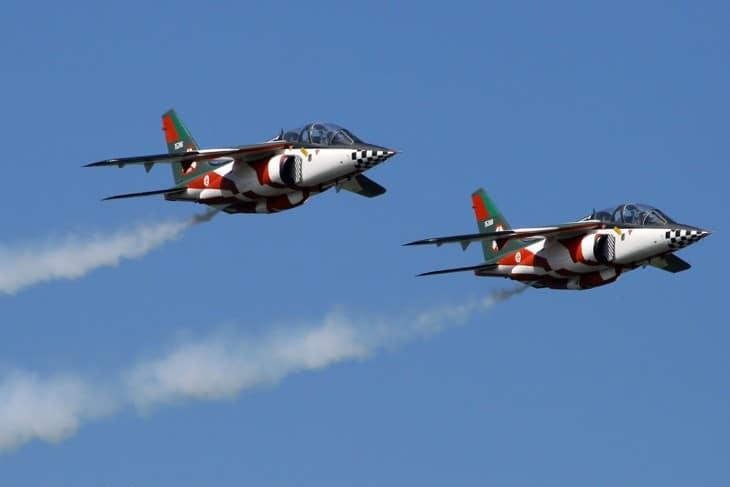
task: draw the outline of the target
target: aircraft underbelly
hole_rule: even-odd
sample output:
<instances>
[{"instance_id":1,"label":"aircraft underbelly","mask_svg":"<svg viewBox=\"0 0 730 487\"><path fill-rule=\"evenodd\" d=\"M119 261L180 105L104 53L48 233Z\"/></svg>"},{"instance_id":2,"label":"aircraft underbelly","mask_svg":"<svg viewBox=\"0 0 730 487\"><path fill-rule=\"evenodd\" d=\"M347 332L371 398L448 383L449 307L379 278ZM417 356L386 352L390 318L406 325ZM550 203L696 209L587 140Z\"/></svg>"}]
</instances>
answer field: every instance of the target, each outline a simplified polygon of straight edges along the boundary
<instances>
[{"instance_id":1,"label":"aircraft underbelly","mask_svg":"<svg viewBox=\"0 0 730 487\"><path fill-rule=\"evenodd\" d=\"M572 255L569 248L563 244L556 241L550 241L545 243L543 249L537 254L543 257L549 266L549 271L545 273L558 277L568 274L582 274L595 272L598 264L585 258L582 253L579 255ZM583 242L578 243L583 248Z\"/></svg>"},{"instance_id":2,"label":"aircraft underbelly","mask_svg":"<svg viewBox=\"0 0 730 487\"><path fill-rule=\"evenodd\" d=\"M555 289L587 289L607 284L616 280L621 273L621 269L611 264L603 264L590 260L594 255L587 255L585 259L582 253L575 251L575 247L554 241L541 241L516 251L505 259L494 269L479 274L506 277L537 287L547 287ZM584 246L582 241L576 241L576 245L582 249Z\"/></svg>"}]
</instances>

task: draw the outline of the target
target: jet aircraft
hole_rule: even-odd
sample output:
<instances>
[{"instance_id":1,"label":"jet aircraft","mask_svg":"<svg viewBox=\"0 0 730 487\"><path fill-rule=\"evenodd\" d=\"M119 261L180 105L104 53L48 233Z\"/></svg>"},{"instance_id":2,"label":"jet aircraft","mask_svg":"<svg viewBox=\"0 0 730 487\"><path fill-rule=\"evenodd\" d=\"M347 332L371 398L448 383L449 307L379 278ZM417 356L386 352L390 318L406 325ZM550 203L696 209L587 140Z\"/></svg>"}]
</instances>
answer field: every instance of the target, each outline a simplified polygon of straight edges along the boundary
<instances>
[{"instance_id":1,"label":"jet aircraft","mask_svg":"<svg viewBox=\"0 0 730 487\"><path fill-rule=\"evenodd\" d=\"M424 239L404 245L415 245L460 243L464 251L473 242L482 242L485 263L473 266L440 270L424 273L419 276L465 271L473 271L476 276L489 276L509 278L536 288L568 289L583 290L615 282L624 272L649 265L674 273L689 269L691 265L677 257L674 252L709 235L710 231L677 223L656 208L640 204L624 204L591 214L579 221L543 227L512 229L503 215L482 188L472 193L472 203L480 233Z\"/></svg>"},{"instance_id":2,"label":"jet aircraft","mask_svg":"<svg viewBox=\"0 0 730 487\"><path fill-rule=\"evenodd\" d=\"M173 109L162 115L162 123L169 154L161 154L110 159L88 164L84 167L143 165L148 173L155 164L169 164L172 168L175 186L167 189L111 196L104 200L154 195L164 195L165 200L195 202L213 206L228 213L273 213L302 205L309 197L334 187L337 191L343 189L368 197L379 196L387 190L361 173L397 154L397 151L363 142L345 128L330 123L311 123L303 127L283 132L265 143L227 148L201 149Z\"/></svg>"}]
</instances>

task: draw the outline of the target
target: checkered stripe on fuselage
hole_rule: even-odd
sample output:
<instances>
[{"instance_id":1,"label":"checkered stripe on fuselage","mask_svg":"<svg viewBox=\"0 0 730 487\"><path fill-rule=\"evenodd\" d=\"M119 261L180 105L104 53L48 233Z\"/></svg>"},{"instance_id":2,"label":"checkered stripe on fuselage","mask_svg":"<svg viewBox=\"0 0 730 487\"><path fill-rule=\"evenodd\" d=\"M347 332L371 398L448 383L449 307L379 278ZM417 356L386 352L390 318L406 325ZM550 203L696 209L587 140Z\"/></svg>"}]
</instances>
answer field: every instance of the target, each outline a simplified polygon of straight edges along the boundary
<instances>
[{"instance_id":1,"label":"checkered stripe on fuselage","mask_svg":"<svg viewBox=\"0 0 730 487\"><path fill-rule=\"evenodd\" d=\"M703 236L700 231L696 230L679 229L665 232L665 237L668 241L669 249L677 250L700 240Z\"/></svg>"},{"instance_id":2,"label":"checkered stripe on fuselage","mask_svg":"<svg viewBox=\"0 0 730 487\"><path fill-rule=\"evenodd\" d=\"M355 161L354 167L357 169L368 169L386 160L389 156L385 150L363 150L361 151L356 151L351 153L352 160Z\"/></svg>"}]
</instances>

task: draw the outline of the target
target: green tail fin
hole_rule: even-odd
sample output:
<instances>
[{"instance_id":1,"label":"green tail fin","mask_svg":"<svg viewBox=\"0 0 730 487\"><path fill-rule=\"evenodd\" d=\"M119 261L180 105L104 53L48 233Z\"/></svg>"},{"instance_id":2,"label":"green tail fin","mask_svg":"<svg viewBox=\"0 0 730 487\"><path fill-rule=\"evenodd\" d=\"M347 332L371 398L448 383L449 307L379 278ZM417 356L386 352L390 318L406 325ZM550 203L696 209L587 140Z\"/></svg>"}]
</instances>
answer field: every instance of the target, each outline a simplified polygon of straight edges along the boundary
<instances>
[{"instance_id":1,"label":"green tail fin","mask_svg":"<svg viewBox=\"0 0 730 487\"><path fill-rule=\"evenodd\" d=\"M472 205L478 225L479 232L484 233L508 230L512 228L483 188L481 188L472 193ZM497 259L517 249L524 247L524 244L515 240L511 240L499 250L496 241L483 241L482 243L485 260L489 262Z\"/></svg>"},{"instance_id":2,"label":"green tail fin","mask_svg":"<svg viewBox=\"0 0 730 487\"><path fill-rule=\"evenodd\" d=\"M182 153L200 149L187 128L180 119L173 108L162 115L163 130L169 153ZM182 185L213 169L206 161L194 161L193 162L181 164L172 164L173 177L176 185Z\"/></svg>"}]
</instances>

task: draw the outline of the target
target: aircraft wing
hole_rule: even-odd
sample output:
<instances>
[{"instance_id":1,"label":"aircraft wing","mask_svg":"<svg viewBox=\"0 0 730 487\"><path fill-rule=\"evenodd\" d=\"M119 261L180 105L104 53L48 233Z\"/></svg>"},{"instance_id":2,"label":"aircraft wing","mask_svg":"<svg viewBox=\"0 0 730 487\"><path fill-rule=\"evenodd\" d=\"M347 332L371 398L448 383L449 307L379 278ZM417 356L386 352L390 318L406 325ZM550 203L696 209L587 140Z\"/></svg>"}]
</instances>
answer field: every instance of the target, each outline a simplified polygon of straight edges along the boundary
<instances>
[{"instance_id":1,"label":"aircraft wing","mask_svg":"<svg viewBox=\"0 0 730 487\"><path fill-rule=\"evenodd\" d=\"M109 159L91 163L83 167L116 166L121 168L127 165L144 165L148 172L154 164L161 163L171 164L178 163L186 163L196 161L220 159L222 158L248 161L272 156L290 145L290 143L274 142L244 146L234 148L199 150L180 153L172 153L140 156Z\"/></svg>"},{"instance_id":2,"label":"aircraft wing","mask_svg":"<svg viewBox=\"0 0 730 487\"><path fill-rule=\"evenodd\" d=\"M469 271L486 270L490 270L495 268L498 266L495 264L480 264L478 265L465 267L445 269L439 270L418 274L417 277L458 272Z\"/></svg>"},{"instance_id":3,"label":"aircraft wing","mask_svg":"<svg viewBox=\"0 0 730 487\"><path fill-rule=\"evenodd\" d=\"M344 189L369 198L375 197L385 193L386 189L377 183L361 174L359 174L346 181L338 186L338 189Z\"/></svg>"},{"instance_id":4,"label":"aircraft wing","mask_svg":"<svg viewBox=\"0 0 730 487\"><path fill-rule=\"evenodd\" d=\"M185 187L177 187L173 188L142 192L125 194L110 196L102 199L103 201L110 200L148 196L157 195L163 195L181 193L186 191Z\"/></svg>"},{"instance_id":5,"label":"aircraft wing","mask_svg":"<svg viewBox=\"0 0 730 487\"><path fill-rule=\"evenodd\" d=\"M507 241L516 239L543 238L569 238L594 229L602 228L605 223L591 220L560 225L507 230L503 231L470 234L442 237L431 238L415 241L404 245L435 245L439 246L449 243L460 243L463 249L466 249L471 242L495 240L501 249Z\"/></svg>"},{"instance_id":6,"label":"aircraft wing","mask_svg":"<svg viewBox=\"0 0 730 487\"><path fill-rule=\"evenodd\" d=\"M664 255L652 258L649 262L649 264L655 267L669 272L676 273L689 269L691 265L674 254L672 252Z\"/></svg>"}]
</instances>

